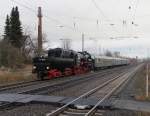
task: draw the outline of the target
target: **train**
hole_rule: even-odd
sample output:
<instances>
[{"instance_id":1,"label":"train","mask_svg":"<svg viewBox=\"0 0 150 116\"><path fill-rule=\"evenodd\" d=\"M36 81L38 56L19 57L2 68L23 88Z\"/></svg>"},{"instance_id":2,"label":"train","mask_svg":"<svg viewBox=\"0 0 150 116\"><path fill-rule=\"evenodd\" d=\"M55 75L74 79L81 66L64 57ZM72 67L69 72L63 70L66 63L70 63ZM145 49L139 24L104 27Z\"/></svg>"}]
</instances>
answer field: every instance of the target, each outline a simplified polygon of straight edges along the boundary
<instances>
[{"instance_id":1,"label":"train","mask_svg":"<svg viewBox=\"0 0 150 116\"><path fill-rule=\"evenodd\" d=\"M77 52L73 50L67 50L60 48L56 48L48 50L46 55L34 57L33 60L33 66L32 73L36 73L37 74L37 78L41 80L45 79L47 76L49 80L50 79L59 77L75 75L80 74L86 73L92 71L98 70L104 68L113 67L117 66L128 65L129 63L128 59L122 58L118 58L102 56L98 56L92 55L86 51L81 52Z\"/></svg>"},{"instance_id":2,"label":"train","mask_svg":"<svg viewBox=\"0 0 150 116\"><path fill-rule=\"evenodd\" d=\"M128 59L123 58L119 58L104 56L98 56L94 57L94 69L96 70L104 68L113 67L127 65L130 63Z\"/></svg>"}]
</instances>

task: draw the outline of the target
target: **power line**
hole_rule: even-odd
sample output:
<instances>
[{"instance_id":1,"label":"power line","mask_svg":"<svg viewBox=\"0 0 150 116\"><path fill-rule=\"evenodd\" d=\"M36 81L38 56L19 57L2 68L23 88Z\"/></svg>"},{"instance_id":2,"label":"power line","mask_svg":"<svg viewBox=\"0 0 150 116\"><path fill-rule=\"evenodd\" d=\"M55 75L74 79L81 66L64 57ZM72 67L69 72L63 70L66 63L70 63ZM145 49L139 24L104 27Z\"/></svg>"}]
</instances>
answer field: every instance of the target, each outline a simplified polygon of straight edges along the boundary
<instances>
[{"instance_id":1,"label":"power line","mask_svg":"<svg viewBox=\"0 0 150 116\"><path fill-rule=\"evenodd\" d=\"M54 21L52 22L58 23L62 25L63 25L63 27L70 29L79 33L82 34L82 32L78 30L77 30L70 26L63 23L58 20L46 15L44 15L46 19L47 18L49 20ZM37 11L31 8L30 7L23 4L14 0L10 0L13 2L31 11L35 13L37 13Z\"/></svg>"},{"instance_id":2,"label":"power line","mask_svg":"<svg viewBox=\"0 0 150 116\"><path fill-rule=\"evenodd\" d=\"M50 20L56 23L56 24L60 24L62 27L67 28L74 31L79 33L80 34L84 33L84 35L90 37L89 34L88 34L83 31L82 32L76 28L75 28L74 24L73 26L67 25L56 19L47 15L44 15L45 18L49 21ZM35 15L37 12L37 11L30 7L29 8L29 4L28 6L15 0L10 0L13 2L21 6L34 13ZM103 16L104 17L107 19L108 19L101 10L97 5L96 2L93 0L95 4L95 6L97 6L97 7ZM106 33L105 35L108 37L108 36ZM79 18L78 16L77 18Z\"/></svg>"},{"instance_id":3,"label":"power line","mask_svg":"<svg viewBox=\"0 0 150 116\"><path fill-rule=\"evenodd\" d=\"M37 11L21 3L14 0L10 0L13 2L29 10L35 13L37 13Z\"/></svg>"},{"instance_id":4,"label":"power line","mask_svg":"<svg viewBox=\"0 0 150 116\"><path fill-rule=\"evenodd\" d=\"M132 19L131 20L134 21L136 16L137 8L138 8L139 0L133 0L129 2L132 2L131 5L130 4L128 9L129 9L129 11L132 11L133 14L131 16ZM133 2L132 1L133 1Z\"/></svg>"},{"instance_id":5,"label":"power line","mask_svg":"<svg viewBox=\"0 0 150 116\"><path fill-rule=\"evenodd\" d=\"M94 5L98 10L101 16L102 15L104 17L104 21L105 20L110 22L111 20L104 14L102 10L98 5L95 0L91 0ZM115 30L114 25L116 24L112 23L110 24L109 24L112 28L114 31L114 32L118 32L117 33L119 32ZM107 35L106 33L105 35ZM112 26L112 24L113 24L113 25Z\"/></svg>"},{"instance_id":6,"label":"power line","mask_svg":"<svg viewBox=\"0 0 150 116\"><path fill-rule=\"evenodd\" d=\"M136 14L139 3L140 0L137 0L136 4L135 5L135 10L133 16L133 20L135 20L136 16Z\"/></svg>"},{"instance_id":7,"label":"power line","mask_svg":"<svg viewBox=\"0 0 150 116\"><path fill-rule=\"evenodd\" d=\"M96 0L92 0L92 2L94 5L98 10L101 15L107 20L109 20L107 16L103 13L102 9L99 7L95 1Z\"/></svg>"}]
</instances>

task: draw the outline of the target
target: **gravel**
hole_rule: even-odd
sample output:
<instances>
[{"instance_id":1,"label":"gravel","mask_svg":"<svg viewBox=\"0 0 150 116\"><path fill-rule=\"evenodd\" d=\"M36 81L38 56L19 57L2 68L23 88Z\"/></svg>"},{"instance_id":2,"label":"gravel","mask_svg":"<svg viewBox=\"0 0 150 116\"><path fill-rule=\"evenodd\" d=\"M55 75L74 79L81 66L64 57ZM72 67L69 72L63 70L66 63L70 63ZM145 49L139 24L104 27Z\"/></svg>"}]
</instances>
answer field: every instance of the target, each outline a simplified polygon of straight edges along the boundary
<instances>
[{"instance_id":1,"label":"gravel","mask_svg":"<svg viewBox=\"0 0 150 116\"><path fill-rule=\"evenodd\" d=\"M142 89L143 91L143 80L144 76L145 76L143 72L144 72L144 68L144 67L140 69L142 70L139 70L129 82L129 83L126 84L122 91L119 92L117 91L112 98L115 99L131 100L136 100L135 97L135 96L139 95L144 94L141 90ZM115 110L111 111L107 111L104 115L105 116L150 116L150 113L136 111L124 110Z\"/></svg>"},{"instance_id":2,"label":"gravel","mask_svg":"<svg viewBox=\"0 0 150 116\"><path fill-rule=\"evenodd\" d=\"M46 116L44 115L51 112L49 111L51 111L57 108L57 107L51 105L45 104L26 104L28 105L24 105L13 109L9 110L0 111L0 116Z\"/></svg>"},{"instance_id":3,"label":"gravel","mask_svg":"<svg viewBox=\"0 0 150 116\"><path fill-rule=\"evenodd\" d=\"M92 75L94 73L88 73L84 75L79 75L67 77L58 78L50 80L42 81L37 81L37 84L31 84L30 86L20 87L19 88L17 87L16 89L12 88L14 89L10 89L3 91L0 92L1 93L14 93L21 92L27 90L33 89L34 88L43 86L53 84L64 82L67 80L69 80L82 77L83 78L89 75Z\"/></svg>"},{"instance_id":4,"label":"gravel","mask_svg":"<svg viewBox=\"0 0 150 116\"><path fill-rule=\"evenodd\" d=\"M0 116L45 116L46 113L50 113L53 110L57 109L57 107L53 105L47 104L25 104L27 105L20 106L12 109L6 110L1 110L0 112ZM76 86L69 88L65 91L58 92L54 93L51 93L51 95L56 95L71 96L69 97L73 96L77 96L80 95L84 92L89 90L89 89L93 88L98 85L111 78L112 75L120 74L117 72L116 74L115 70L113 73L103 77L94 79L89 82L89 81L86 82ZM129 115L124 115L125 111L123 110L124 111L119 112L121 111L108 111L106 112L106 116L127 116ZM135 116L133 112L129 112L132 113L128 116ZM121 71L122 70L118 71L121 72ZM128 112L127 110L126 112ZM118 115L115 115L116 114Z\"/></svg>"},{"instance_id":5,"label":"gravel","mask_svg":"<svg viewBox=\"0 0 150 116\"><path fill-rule=\"evenodd\" d=\"M149 113L144 113L135 111L123 110L113 110L111 111L106 111L104 114L104 116L148 116L150 115L146 115Z\"/></svg>"},{"instance_id":6,"label":"gravel","mask_svg":"<svg viewBox=\"0 0 150 116\"><path fill-rule=\"evenodd\" d=\"M135 97L137 95L141 94L141 90L140 92L141 84L142 84L141 81L143 81L143 73L142 73L144 69L144 67L143 67L130 79L132 80L128 80L130 81L123 87L123 90L122 88L120 92L120 89L118 93L118 91L115 92L113 98L115 95L116 99L131 100L135 100L134 96ZM140 85L140 88L139 87Z\"/></svg>"},{"instance_id":7,"label":"gravel","mask_svg":"<svg viewBox=\"0 0 150 116\"><path fill-rule=\"evenodd\" d=\"M102 76L96 76L96 78L94 78L91 80L85 82L78 85L63 89L62 90L50 93L48 94L51 95L60 96L75 97L79 96L88 91L94 88L107 81L115 77L122 72L123 72L127 69L119 69L121 70L113 71L112 72Z\"/></svg>"}]
</instances>

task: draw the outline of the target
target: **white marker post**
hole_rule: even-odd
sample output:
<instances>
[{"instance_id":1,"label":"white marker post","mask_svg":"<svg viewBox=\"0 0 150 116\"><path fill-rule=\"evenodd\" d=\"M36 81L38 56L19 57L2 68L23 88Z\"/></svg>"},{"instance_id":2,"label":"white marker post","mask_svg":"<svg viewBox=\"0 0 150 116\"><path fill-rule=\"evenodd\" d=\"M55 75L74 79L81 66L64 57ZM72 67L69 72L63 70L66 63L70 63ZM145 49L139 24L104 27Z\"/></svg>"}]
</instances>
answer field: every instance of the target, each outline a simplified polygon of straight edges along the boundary
<instances>
[{"instance_id":1,"label":"white marker post","mask_svg":"<svg viewBox=\"0 0 150 116\"><path fill-rule=\"evenodd\" d=\"M149 95L149 82L148 84L149 78L148 80L149 76L148 78L149 74L149 65L147 64L146 77L146 97L150 96Z\"/></svg>"}]
</instances>

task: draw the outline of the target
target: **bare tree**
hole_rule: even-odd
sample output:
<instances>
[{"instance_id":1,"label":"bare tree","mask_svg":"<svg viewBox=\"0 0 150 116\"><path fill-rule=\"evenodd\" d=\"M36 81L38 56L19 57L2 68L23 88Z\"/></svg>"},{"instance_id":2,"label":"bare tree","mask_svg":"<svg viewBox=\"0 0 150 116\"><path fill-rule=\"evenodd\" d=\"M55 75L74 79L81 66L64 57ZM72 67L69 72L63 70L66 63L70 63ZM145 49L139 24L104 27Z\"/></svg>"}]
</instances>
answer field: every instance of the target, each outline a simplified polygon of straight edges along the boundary
<instances>
[{"instance_id":1,"label":"bare tree","mask_svg":"<svg viewBox=\"0 0 150 116\"><path fill-rule=\"evenodd\" d=\"M3 40L1 41L0 42L0 65L6 67L8 67L14 69L18 67L21 67L24 62L24 57L23 57L21 52L20 49L17 48L11 45L8 41L4 40Z\"/></svg>"},{"instance_id":2,"label":"bare tree","mask_svg":"<svg viewBox=\"0 0 150 116\"><path fill-rule=\"evenodd\" d=\"M113 55L111 51L107 50L105 53L105 57L106 56L112 57Z\"/></svg>"},{"instance_id":3,"label":"bare tree","mask_svg":"<svg viewBox=\"0 0 150 116\"><path fill-rule=\"evenodd\" d=\"M29 27L27 27L25 28L24 41L24 45L23 43L24 46L22 48L22 52L24 56L27 60L30 60L32 56L36 56L38 53L38 44L37 37L33 37L31 33L32 33L29 29ZM43 42L42 43L44 44L48 42L47 40L47 36L44 32L42 36L43 38L42 37ZM43 47L43 53L45 51Z\"/></svg>"},{"instance_id":4,"label":"bare tree","mask_svg":"<svg viewBox=\"0 0 150 116\"><path fill-rule=\"evenodd\" d=\"M30 35L26 35L25 37L24 35L24 46L22 48L22 53L25 58L27 61L31 59L31 56L35 53L37 53L37 48L33 40Z\"/></svg>"},{"instance_id":5,"label":"bare tree","mask_svg":"<svg viewBox=\"0 0 150 116\"><path fill-rule=\"evenodd\" d=\"M120 52L117 52L117 51L112 54L116 57L120 57Z\"/></svg>"}]
</instances>

